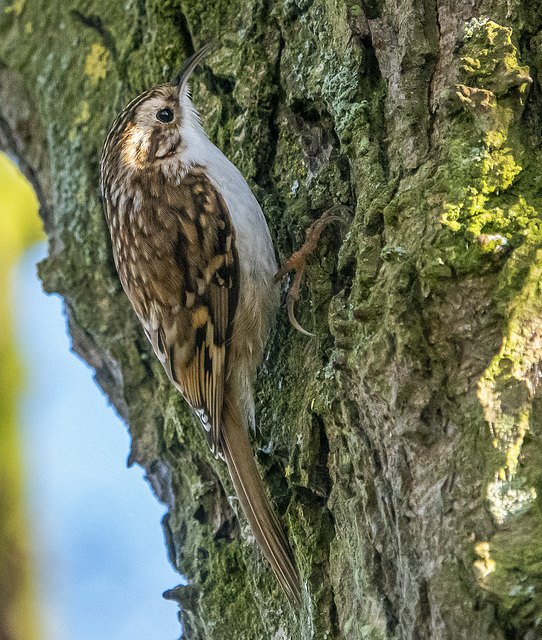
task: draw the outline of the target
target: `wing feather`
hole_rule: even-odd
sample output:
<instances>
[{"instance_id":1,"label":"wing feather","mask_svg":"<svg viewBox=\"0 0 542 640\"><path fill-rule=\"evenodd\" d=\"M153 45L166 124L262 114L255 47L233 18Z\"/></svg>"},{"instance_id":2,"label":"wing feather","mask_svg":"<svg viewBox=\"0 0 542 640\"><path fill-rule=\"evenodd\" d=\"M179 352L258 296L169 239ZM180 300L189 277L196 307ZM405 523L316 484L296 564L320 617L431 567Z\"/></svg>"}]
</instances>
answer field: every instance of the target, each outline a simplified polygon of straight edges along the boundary
<instances>
[{"instance_id":1,"label":"wing feather","mask_svg":"<svg viewBox=\"0 0 542 640\"><path fill-rule=\"evenodd\" d=\"M235 235L228 209L220 194L203 174L194 173L186 176L181 187L168 193L168 204L157 212L156 221L169 230L149 260L149 268L152 274L147 293L161 302L155 306L159 310L151 322L138 313L151 342L169 377L198 415L204 427L209 444L215 455L220 455L220 436L229 340L238 299L239 281L238 259L235 247Z\"/></svg>"}]
</instances>

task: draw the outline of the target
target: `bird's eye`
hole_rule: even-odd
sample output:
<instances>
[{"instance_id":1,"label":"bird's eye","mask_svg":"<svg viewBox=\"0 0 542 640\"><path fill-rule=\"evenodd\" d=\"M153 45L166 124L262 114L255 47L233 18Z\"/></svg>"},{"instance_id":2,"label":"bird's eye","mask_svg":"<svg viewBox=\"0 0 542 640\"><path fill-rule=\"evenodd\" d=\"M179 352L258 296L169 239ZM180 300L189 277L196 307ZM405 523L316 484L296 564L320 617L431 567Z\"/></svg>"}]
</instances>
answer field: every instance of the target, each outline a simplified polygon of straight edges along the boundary
<instances>
[{"instance_id":1,"label":"bird's eye","mask_svg":"<svg viewBox=\"0 0 542 640\"><path fill-rule=\"evenodd\" d=\"M164 108L159 110L158 110L156 114L156 119L161 122L164 123L171 123L174 117L173 111L169 108Z\"/></svg>"}]
</instances>

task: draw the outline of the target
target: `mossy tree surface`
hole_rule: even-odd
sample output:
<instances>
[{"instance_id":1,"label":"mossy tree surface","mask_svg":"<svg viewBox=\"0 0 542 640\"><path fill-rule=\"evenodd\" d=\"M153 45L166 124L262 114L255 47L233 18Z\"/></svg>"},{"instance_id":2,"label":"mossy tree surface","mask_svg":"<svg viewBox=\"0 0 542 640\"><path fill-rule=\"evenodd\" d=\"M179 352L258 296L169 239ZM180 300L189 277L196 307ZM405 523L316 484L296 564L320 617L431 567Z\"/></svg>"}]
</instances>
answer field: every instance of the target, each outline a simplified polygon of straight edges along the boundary
<instances>
[{"instance_id":1,"label":"mossy tree surface","mask_svg":"<svg viewBox=\"0 0 542 640\"><path fill-rule=\"evenodd\" d=\"M171 560L190 583L169 593L180 602L186 637L212 639L536 638L542 615L542 403L538 387L542 340L542 156L542 94L538 78L542 65L542 5L538 1L454 0L288 0L243 2L56 0L18 0L0 6L0 142L18 157L41 197L51 255L39 268L46 289L64 295L75 349L96 368L96 377L130 427L133 440L131 460L144 466L157 496L170 507L164 522ZM256 385L258 430L253 439L260 468L295 548L304 584L303 609L293 613L250 537L223 464L212 459L197 424L153 357L116 277L98 191L98 159L106 131L119 109L135 94L168 78L194 48L214 38L220 45L193 82L194 98L210 137L244 173L263 206L280 259L298 247L310 222L333 204L351 207L344 224L328 229L311 259L298 311L300 322L317 335L311 340L293 331L282 311Z\"/></svg>"}]
</instances>

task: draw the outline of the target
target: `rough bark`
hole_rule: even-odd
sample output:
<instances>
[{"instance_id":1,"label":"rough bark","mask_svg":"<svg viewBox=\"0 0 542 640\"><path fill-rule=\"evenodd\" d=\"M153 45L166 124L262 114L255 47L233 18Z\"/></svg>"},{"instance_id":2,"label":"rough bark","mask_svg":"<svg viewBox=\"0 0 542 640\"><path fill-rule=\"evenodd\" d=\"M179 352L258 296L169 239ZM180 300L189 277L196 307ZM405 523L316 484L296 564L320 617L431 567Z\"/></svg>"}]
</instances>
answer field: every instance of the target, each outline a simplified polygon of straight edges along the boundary
<instances>
[{"instance_id":1,"label":"rough bark","mask_svg":"<svg viewBox=\"0 0 542 640\"><path fill-rule=\"evenodd\" d=\"M131 461L144 466L157 496L170 507L164 522L171 561L190 582L168 594L180 602L186 638L361 639L536 638L542 614L542 519L540 500L542 477L542 405L537 389L542 343L542 257L540 152L542 103L538 72L542 67L542 5L536 0L263 0L208 3L191 0L103 2L18 1L3 5L0 20L1 97L0 141L18 155L40 195L51 241L49 258L39 266L45 289L63 294L75 348L96 370L96 378L130 427L133 440ZM239 516L225 467L211 458L197 424L154 359L116 278L97 188L98 157L109 123L130 97L172 75L186 55L213 38L221 44L194 82L194 99L212 140L241 168L263 206L280 258L298 247L311 220L338 202L352 208L347 224L329 229L311 259L298 312L300 322L317 336L310 340L293 331L282 311L256 385L258 431L253 437L258 462L296 551L304 583L304 604L299 614L291 611Z\"/></svg>"}]
</instances>

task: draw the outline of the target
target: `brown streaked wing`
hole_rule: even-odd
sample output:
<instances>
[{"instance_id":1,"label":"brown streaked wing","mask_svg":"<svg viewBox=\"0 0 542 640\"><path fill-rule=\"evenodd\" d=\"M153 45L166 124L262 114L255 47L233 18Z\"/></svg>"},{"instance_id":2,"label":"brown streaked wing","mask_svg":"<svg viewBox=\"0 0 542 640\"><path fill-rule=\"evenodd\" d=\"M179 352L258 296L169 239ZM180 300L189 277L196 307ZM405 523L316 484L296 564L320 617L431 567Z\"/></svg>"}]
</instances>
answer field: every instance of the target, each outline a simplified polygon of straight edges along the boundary
<instances>
[{"instance_id":1,"label":"brown streaked wing","mask_svg":"<svg viewBox=\"0 0 542 640\"><path fill-rule=\"evenodd\" d=\"M213 454L220 455L220 434L228 345L238 299L239 271L232 224L229 213L223 198L204 175L194 173L185 176L182 187L168 196L178 216L178 235L175 247L175 262L182 276L183 290L179 292L180 313L171 323L164 322L160 329L165 355L164 366L168 374L200 418Z\"/></svg>"}]
</instances>

